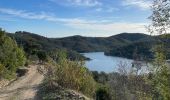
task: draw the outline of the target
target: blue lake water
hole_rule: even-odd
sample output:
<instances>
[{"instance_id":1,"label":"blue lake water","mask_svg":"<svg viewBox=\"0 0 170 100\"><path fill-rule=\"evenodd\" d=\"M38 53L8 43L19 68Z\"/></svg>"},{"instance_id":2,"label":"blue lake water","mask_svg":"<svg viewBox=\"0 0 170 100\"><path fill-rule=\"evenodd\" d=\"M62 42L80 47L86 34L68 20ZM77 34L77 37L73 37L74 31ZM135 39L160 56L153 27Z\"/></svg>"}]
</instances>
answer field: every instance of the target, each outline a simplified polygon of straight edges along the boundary
<instances>
[{"instance_id":1,"label":"blue lake water","mask_svg":"<svg viewBox=\"0 0 170 100\"><path fill-rule=\"evenodd\" d=\"M118 70L118 68L121 63L126 64L126 66L131 67L132 65L133 60L128 59L119 57L115 57L109 56L104 55L104 52L93 52L91 53L81 53L86 57L87 57L91 59L90 61L86 61L86 63L85 63L87 68L92 71L96 71L100 72L103 71L107 73L113 72L117 72Z\"/></svg>"}]
</instances>

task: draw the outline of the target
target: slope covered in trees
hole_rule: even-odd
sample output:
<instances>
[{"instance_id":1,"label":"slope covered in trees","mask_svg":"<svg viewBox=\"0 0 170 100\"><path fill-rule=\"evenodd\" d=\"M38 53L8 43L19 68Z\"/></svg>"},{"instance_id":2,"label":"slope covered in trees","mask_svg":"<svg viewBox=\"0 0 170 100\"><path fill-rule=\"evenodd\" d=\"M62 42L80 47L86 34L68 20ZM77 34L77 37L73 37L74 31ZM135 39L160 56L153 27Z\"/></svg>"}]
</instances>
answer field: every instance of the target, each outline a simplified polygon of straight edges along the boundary
<instances>
[{"instance_id":1,"label":"slope covered in trees","mask_svg":"<svg viewBox=\"0 0 170 100\"><path fill-rule=\"evenodd\" d=\"M7 34L10 36L16 39L16 40L18 44L23 46L25 51L30 54L32 54L36 53L37 50L50 51L57 49L66 49L68 52L69 58L73 59L80 58L86 59L79 54L75 52L77 52L81 53L86 52L96 52L100 51L105 52L106 55L117 56L129 58L133 59L133 53L135 52L144 59L145 58L153 58L152 47L158 42L157 39L160 36L152 36L144 34L138 33L124 33L108 37L91 37L75 36L60 38L49 38L45 37L35 34L27 32L23 32L19 31L14 34ZM167 44L167 48L168 46L170 44ZM168 55L170 54L168 53L167 53ZM168 41L170 40L169 38ZM169 55L168 58L170 57Z\"/></svg>"},{"instance_id":2,"label":"slope covered in trees","mask_svg":"<svg viewBox=\"0 0 170 100\"><path fill-rule=\"evenodd\" d=\"M110 55L115 56L124 57L132 59L134 58L134 53L136 53L140 58L138 59L144 60L149 59L153 59L154 57L154 52L153 50L155 45L161 41L162 41L162 42L166 40L167 44L166 45L166 55L168 60L170 58L170 54L169 47L170 49L170 44L168 44L170 41L169 34L168 34L165 36L166 35L154 36L141 39L138 40L138 41L130 43L130 44L116 48L111 48L113 49L107 52L105 52L106 55Z\"/></svg>"}]
</instances>

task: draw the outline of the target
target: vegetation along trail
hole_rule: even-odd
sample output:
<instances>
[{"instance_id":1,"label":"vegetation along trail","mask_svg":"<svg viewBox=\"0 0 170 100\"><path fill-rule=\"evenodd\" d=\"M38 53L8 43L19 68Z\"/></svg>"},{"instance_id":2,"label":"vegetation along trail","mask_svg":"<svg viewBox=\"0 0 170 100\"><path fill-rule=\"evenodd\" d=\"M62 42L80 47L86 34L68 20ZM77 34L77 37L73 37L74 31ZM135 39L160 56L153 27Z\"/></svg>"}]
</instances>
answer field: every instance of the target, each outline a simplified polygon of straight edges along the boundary
<instances>
[{"instance_id":1,"label":"vegetation along trail","mask_svg":"<svg viewBox=\"0 0 170 100\"><path fill-rule=\"evenodd\" d=\"M31 65L28 69L28 71L26 75L19 78L17 80L10 84L6 87L1 89L0 92L0 100L35 100L35 99L37 100L36 95L37 90L38 92L38 87L42 82L44 78L44 76L43 75L39 73L37 69L39 65Z\"/></svg>"}]
</instances>

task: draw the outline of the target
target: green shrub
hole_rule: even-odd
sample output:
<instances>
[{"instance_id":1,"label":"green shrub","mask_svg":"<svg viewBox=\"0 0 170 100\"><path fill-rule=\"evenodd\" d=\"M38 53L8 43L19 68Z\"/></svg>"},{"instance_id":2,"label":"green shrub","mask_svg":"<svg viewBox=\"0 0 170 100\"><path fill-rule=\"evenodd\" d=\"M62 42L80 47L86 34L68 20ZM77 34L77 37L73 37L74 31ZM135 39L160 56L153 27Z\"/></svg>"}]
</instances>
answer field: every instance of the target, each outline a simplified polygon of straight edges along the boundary
<instances>
[{"instance_id":1,"label":"green shrub","mask_svg":"<svg viewBox=\"0 0 170 100\"><path fill-rule=\"evenodd\" d=\"M46 80L46 84L47 83L52 85L48 85L48 90L52 90L55 89L55 86L51 84L57 83L58 85L63 87L69 89L75 90L81 92L86 95L90 97L94 96L96 88L95 85L96 84L94 80L90 71L88 71L88 69L83 66L84 64L83 62L75 61L71 61L67 59L64 52L60 51L58 54L58 62L52 65L56 67L49 67L47 76ZM51 87L53 88L50 88ZM54 91L55 93L55 90Z\"/></svg>"},{"instance_id":2,"label":"green shrub","mask_svg":"<svg viewBox=\"0 0 170 100\"><path fill-rule=\"evenodd\" d=\"M15 76L16 69L20 67L21 66L23 66L26 60L24 52L21 48L18 47L15 41L6 35L4 31L0 30L0 56L1 72L2 70L1 74L1 78L5 78L9 79Z\"/></svg>"},{"instance_id":3,"label":"green shrub","mask_svg":"<svg viewBox=\"0 0 170 100\"><path fill-rule=\"evenodd\" d=\"M37 57L38 57L40 62L48 61L47 60L47 55L45 51L37 51Z\"/></svg>"},{"instance_id":4,"label":"green shrub","mask_svg":"<svg viewBox=\"0 0 170 100\"><path fill-rule=\"evenodd\" d=\"M63 62L59 64L61 65L57 65L57 69L55 75L57 76L57 80L58 84L67 88L75 89L75 90L83 92L85 94L89 94L87 95L92 96L94 94L95 90L95 83L93 77L92 77L90 72L84 67L83 67L82 63L78 62L76 62L70 61L65 59L65 60L61 61Z\"/></svg>"},{"instance_id":5,"label":"green shrub","mask_svg":"<svg viewBox=\"0 0 170 100\"><path fill-rule=\"evenodd\" d=\"M111 100L112 99L110 94L112 94L108 92L110 92L108 86L104 85L99 85L96 91L96 100Z\"/></svg>"}]
</instances>

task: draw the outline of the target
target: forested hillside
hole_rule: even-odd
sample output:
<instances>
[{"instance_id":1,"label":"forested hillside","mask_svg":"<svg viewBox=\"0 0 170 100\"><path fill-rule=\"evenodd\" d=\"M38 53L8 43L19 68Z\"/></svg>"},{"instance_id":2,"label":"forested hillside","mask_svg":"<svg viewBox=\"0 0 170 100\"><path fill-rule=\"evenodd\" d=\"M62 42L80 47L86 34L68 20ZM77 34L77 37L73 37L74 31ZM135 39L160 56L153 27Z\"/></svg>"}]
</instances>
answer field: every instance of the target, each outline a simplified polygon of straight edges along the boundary
<instances>
[{"instance_id":1,"label":"forested hillside","mask_svg":"<svg viewBox=\"0 0 170 100\"><path fill-rule=\"evenodd\" d=\"M68 52L70 58L74 59L79 58L81 58L86 59L77 53L90 52L96 52L100 51L105 52L106 55L116 56L129 58L132 59L133 57L134 52L135 52L143 59L153 58L152 48L154 47L155 43L158 43L157 38L159 38L162 36L152 36L140 33L123 33L116 35L108 37L91 37L75 36L60 38L51 38L45 37L35 34L27 32L21 31L17 31L19 32L8 34L8 35L16 39L17 43L22 46L23 46L26 52L29 53L35 53L36 50L51 51L57 49L66 49ZM168 52L168 58L170 57ZM167 40L169 41L169 37ZM168 43L167 46L169 45Z\"/></svg>"},{"instance_id":2,"label":"forested hillside","mask_svg":"<svg viewBox=\"0 0 170 100\"><path fill-rule=\"evenodd\" d=\"M65 48L71 50L73 50L79 52L86 52L103 51L107 51L113 48L114 47L119 47L130 43L136 40L126 39L125 37L125 39L118 35L117 36L105 37L92 37L74 36L62 38L49 38L37 35L32 33L19 31L14 34L8 34L11 36L15 38L18 43L19 44L25 46L23 47L30 46L33 48L37 48L42 49L47 51L50 50L57 48ZM142 37L140 39L144 38L144 37L148 35L141 34L137 34ZM124 33L124 35L129 35L126 33ZM136 42L138 40L137 38Z\"/></svg>"}]
</instances>

